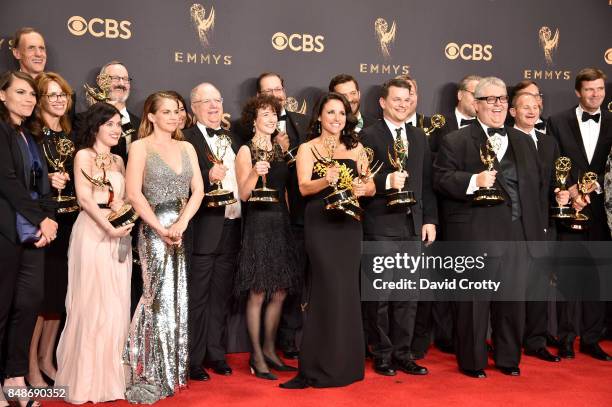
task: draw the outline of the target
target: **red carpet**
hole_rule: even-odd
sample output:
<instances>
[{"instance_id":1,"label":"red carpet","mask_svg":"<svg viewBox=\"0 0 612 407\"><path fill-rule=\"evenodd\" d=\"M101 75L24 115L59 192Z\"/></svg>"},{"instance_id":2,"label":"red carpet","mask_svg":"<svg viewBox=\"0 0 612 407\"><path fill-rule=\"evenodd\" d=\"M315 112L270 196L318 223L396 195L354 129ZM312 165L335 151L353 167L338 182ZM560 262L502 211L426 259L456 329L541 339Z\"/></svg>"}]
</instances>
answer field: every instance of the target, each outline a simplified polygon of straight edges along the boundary
<instances>
[{"instance_id":1,"label":"red carpet","mask_svg":"<svg viewBox=\"0 0 612 407\"><path fill-rule=\"evenodd\" d=\"M563 360L559 363L548 363L532 357L523 357L521 365L521 376L517 378L505 376L492 367L492 360L487 370L488 378L479 380L466 377L458 372L454 357L432 349L422 364L429 368L430 374L422 377L406 375L400 372L396 377L384 377L374 373L368 361L365 380L344 388L326 389L285 390L277 387L280 382L290 379L292 374L281 374L278 381L273 382L258 379L248 373L248 354L229 354L228 361L234 369L233 376L223 377L211 373L212 379L207 382L190 382L189 388L170 398L161 401L154 406L200 406L204 407L219 406L229 407L238 406L286 406L290 407L307 406L323 407L328 406L399 406L403 407L414 406L540 406L567 407L571 406L612 407L612 362L602 362L578 353L575 360ZM131 406L126 401L98 404L102 406ZM602 342L603 349L612 354L612 342ZM67 403L47 402L43 406L67 406Z\"/></svg>"}]
</instances>

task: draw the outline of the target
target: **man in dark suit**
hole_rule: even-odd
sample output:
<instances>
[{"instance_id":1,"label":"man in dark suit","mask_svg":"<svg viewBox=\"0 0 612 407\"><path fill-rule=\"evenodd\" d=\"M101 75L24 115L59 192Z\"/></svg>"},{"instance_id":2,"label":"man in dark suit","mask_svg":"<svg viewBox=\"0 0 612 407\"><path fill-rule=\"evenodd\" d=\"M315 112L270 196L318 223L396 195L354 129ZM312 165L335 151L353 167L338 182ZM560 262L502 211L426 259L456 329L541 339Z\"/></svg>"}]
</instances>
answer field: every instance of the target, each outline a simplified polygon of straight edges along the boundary
<instances>
[{"instance_id":1,"label":"man in dark suit","mask_svg":"<svg viewBox=\"0 0 612 407\"><path fill-rule=\"evenodd\" d=\"M339 74L331 79L328 88L329 91L338 93L344 96L348 101L351 107L352 112L355 116L357 120L357 125L354 130L358 133L363 129L374 123L374 119L367 118L360 112L360 96L361 96L358 83L353 76L346 74Z\"/></svg>"},{"instance_id":2,"label":"man in dark suit","mask_svg":"<svg viewBox=\"0 0 612 407\"><path fill-rule=\"evenodd\" d=\"M509 111L514 120L514 128L519 130L532 139L537 150L542 173L542 216L546 223L546 240L556 240L555 221L549 217L549 208L554 205L566 205L569 201L569 191L559 191L554 182L555 166L555 161L559 156L558 142L551 136L540 132L534 127L540 118L540 106L535 96L530 93L523 92L515 94L512 100L512 106ZM546 348L548 320L548 302L542 299L538 301L526 301L526 316L523 346L527 355L534 356L549 362L559 362L560 358L550 353ZM544 270L534 270L534 274L546 279L548 278Z\"/></svg>"},{"instance_id":3,"label":"man in dark suit","mask_svg":"<svg viewBox=\"0 0 612 407\"><path fill-rule=\"evenodd\" d=\"M578 106L552 116L549 120L547 127L559 144L561 155L569 157L573 163L568 180L570 186L570 194L575 208L583 209L589 218L587 231L579 232L559 229L559 239L563 241L610 241L610 230L607 225L604 205L603 182L606 161L612 145L612 114L601 108L605 95L605 85L606 75L598 68L583 68L577 75L575 81L575 92L579 102ZM604 303L599 301L584 301L580 304L576 302L559 302L557 306L558 316L559 356L563 358L574 358L573 342L580 331L580 351L600 360L611 361L612 357L602 350L599 344L603 328L605 313ZM591 171L597 174L597 183L589 193L583 197L577 190L576 185L580 175ZM580 330L575 322L580 305L582 310ZM595 279L597 275L588 275L587 279Z\"/></svg>"},{"instance_id":4,"label":"man in dark suit","mask_svg":"<svg viewBox=\"0 0 612 407\"><path fill-rule=\"evenodd\" d=\"M383 110L383 119L363 130L361 134L363 146L371 148L374 152L373 162L384 162L383 168L375 175L376 195L364 203L365 216L363 225L365 240L376 241L434 241L436 237L437 211L436 199L431 186L431 158L427 140L423 131L413 126L405 125L411 99L411 85L406 81L399 79L391 79L384 84L379 102ZM369 342L374 359L374 368L377 373L390 376L396 375L396 368L410 374L422 375L428 373L427 368L417 365L411 357L410 350L413 336L417 305L416 301L373 301L366 304ZM386 197L388 193L402 189L407 185L414 192L417 203L408 210L396 210L388 208ZM408 159L405 164L407 172L397 170L389 163L388 156L398 138L408 149Z\"/></svg>"},{"instance_id":5,"label":"man in dark suit","mask_svg":"<svg viewBox=\"0 0 612 407\"><path fill-rule=\"evenodd\" d=\"M191 262L188 272L189 287L190 361L190 377L195 380L208 380L209 376L203 366L212 368L215 373L229 376L232 372L225 359L226 346L224 339L227 329L227 320L231 297L237 257L240 247L241 221L241 212L240 201L228 205L217 207L207 207L206 203L202 204L192 223ZM235 143L225 151L222 164L211 162L208 157L209 152L217 153L221 134L228 134L220 128L223 114L223 99L219 91L210 83L202 83L191 91L191 108L197 120L196 125L184 132L186 140L193 144L196 150L207 194L216 188L215 183L222 181L224 189L231 191L238 197L238 192L234 164L237 147Z\"/></svg>"},{"instance_id":6,"label":"man in dark suit","mask_svg":"<svg viewBox=\"0 0 612 407\"><path fill-rule=\"evenodd\" d=\"M257 94L271 95L277 98L281 104L282 108L278 123L278 133L274 139L284 150L288 150L295 155L300 144L306 141L307 120L304 115L286 110L286 96L284 80L279 74L271 72L264 72L257 78ZM277 342L285 357L295 359L299 356L296 344L296 334L302 327L301 298L301 291L287 297L284 303L278 334ZM287 185L288 200L292 230L302 261L299 266L304 274L306 269L306 256L304 246L304 200L299 191L295 166L293 163L290 167L290 173Z\"/></svg>"},{"instance_id":7,"label":"man in dark suit","mask_svg":"<svg viewBox=\"0 0 612 407\"><path fill-rule=\"evenodd\" d=\"M534 143L517 130L503 126L509 105L505 83L498 78L490 77L480 80L475 90L475 107L478 121L469 126L446 135L442 140L434 166L434 188L444 202L445 236L447 241L508 241L543 240L545 224L542 218L540 170ZM461 372L471 377L486 378L487 354L486 338L490 314L495 364L502 373L513 376L521 375L519 367L524 321L524 302L478 300L454 303L456 332L455 339L457 360ZM507 282L521 286L521 277L528 269L528 258L510 246L499 262L491 262L491 272L511 272L515 280ZM473 193L480 187L494 186L504 195L504 202L493 206L477 206L472 203ZM480 148L488 139L495 147L495 167L493 171L484 170L480 157Z\"/></svg>"}]
</instances>

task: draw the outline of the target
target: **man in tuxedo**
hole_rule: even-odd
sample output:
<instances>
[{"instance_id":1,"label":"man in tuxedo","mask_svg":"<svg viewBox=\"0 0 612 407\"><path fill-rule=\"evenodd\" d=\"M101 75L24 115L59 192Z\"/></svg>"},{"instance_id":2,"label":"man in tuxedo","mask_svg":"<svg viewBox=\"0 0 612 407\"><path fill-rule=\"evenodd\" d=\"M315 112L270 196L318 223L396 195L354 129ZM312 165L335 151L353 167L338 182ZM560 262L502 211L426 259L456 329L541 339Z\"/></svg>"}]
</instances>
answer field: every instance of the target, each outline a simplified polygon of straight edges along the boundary
<instances>
[{"instance_id":1,"label":"man in tuxedo","mask_svg":"<svg viewBox=\"0 0 612 407\"><path fill-rule=\"evenodd\" d=\"M570 194L575 208L584 209L584 213L589 217L586 231L571 231L567 229L559 229L559 240L564 241L610 241L610 230L607 224L604 204L603 183L606 161L612 145L612 114L601 107L605 97L605 85L606 75L598 68L584 68L578 72L575 81L575 91L579 104L575 107L552 116L548 123L548 130L558 141L561 155L569 157L573 164L568 178ZM580 351L600 360L611 361L612 357L602 350L599 344L601 338L605 316L605 302L592 301L572 302L558 302L557 307L558 316L559 356L563 358L574 358L573 342L580 331ZM597 173L597 183L587 195L580 195L575 185L580 176L587 172ZM598 277L594 264L592 274L585 275L585 279L592 281ZM576 326L577 312L581 309L581 327Z\"/></svg>"},{"instance_id":2,"label":"man in tuxedo","mask_svg":"<svg viewBox=\"0 0 612 407\"><path fill-rule=\"evenodd\" d=\"M427 138L421 129L406 124L411 98L411 85L406 80L392 79L384 83L379 101L383 111L383 119L363 130L361 134L362 144L374 151L373 162L384 162L383 168L375 175L376 195L364 203L364 239L372 241L434 241L436 237L437 211L436 199L431 186L431 159ZM423 375L428 373L427 369L415 363L410 354L417 309L417 301L372 301L365 305L367 314L369 343L374 359L374 370L381 375L394 376L397 369L409 374ZM407 187L414 192L417 203L406 210L395 210L387 206L386 194ZM388 151L393 151L394 143L400 140L408 148L407 171L398 171L388 162Z\"/></svg>"},{"instance_id":3,"label":"man in tuxedo","mask_svg":"<svg viewBox=\"0 0 612 407\"><path fill-rule=\"evenodd\" d=\"M554 205L566 205L569 201L569 191L559 191L554 182L554 164L559 155L559 150L556 139L539 131L534 127L540 118L540 105L538 99L530 92L520 92L515 94L512 100L512 106L509 111L514 120L514 128L519 130L532 139L538 152L538 157L541 168L542 188L542 216L547 224L546 235L546 240L556 240L555 223L549 216L549 208ZM526 355L534 356L549 362L560 362L560 357L551 354L546 348L548 320L548 301L526 301L526 315L524 339L523 344ZM542 270L534 270L533 275L541 276L544 280L550 277ZM543 287L547 282L540 281ZM557 199L555 203L555 193Z\"/></svg>"},{"instance_id":4,"label":"man in tuxedo","mask_svg":"<svg viewBox=\"0 0 612 407\"><path fill-rule=\"evenodd\" d=\"M363 129L373 123L373 120L365 117L360 110L360 96L361 96L358 83L353 76L346 74L338 74L331 79L328 88L330 92L335 92L341 94L347 99L351 107L352 112L355 116L358 122L355 128L355 132L359 133Z\"/></svg>"},{"instance_id":5,"label":"man in tuxedo","mask_svg":"<svg viewBox=\"0 0 612 407\"><path fill-rule=\"evenodd\" d=\"M45 41L42 35L32 27L21 27L15 34L12 41L11 49L13 56L17 61L19 65L19 70L29 75L34 79L41 73L44 72L47 58Z\"/></svg>"},{"instance_id":6,"label":"man in tuxedo","mask_svg":"<svg viewBox=\"0 0 612 407\"><path fill-rule=\"evenodd\" d=\"M475 89L475 107L478 122L448 134L442 140L434 166L434 188L444 203L445 235L446 241L508 241L543 240L545 224L542 218L540 168L534 143L518 130L504 126L508 105L507 91L504 82L497 78L489 77L481 79ZM502 373L513 376L521 375L519 367L525 315L523 301L490 301L484 297L475 300L455 302L455 349L460 371L470 377L479 378L487 377L484 369L487 365L487 331L490 315L491 321L495 364ZM506 283L521 287L522 277L529 267L529 261L518 245L509 245L502 258L489 262L490 272L512 273L513 280ZM473 194L479 187L492 187L494 184L504 197L504 202L490 206L477 206L472 203ZM480 147L488 141L495 146L495 167L493 171L484 170L480 157Z\"/></svg>"},{"instance_id":7,"label":"man in tuxedo","mask_svg":"<svg viewBox=\"0 0 612 407\"><path fill-rule=\"evenodd\" d=\"M277 98L281 104L282 108L278 123L278 132L274 139L282 148L296 155L298 146L306 141L307 120L304 115L286 110L286 103L287 99L285 89L284 80L279 74L271 72L263 72L257 79L257 94L271 95ZM296 342L296 334L302 327L301 298L301 291L288 296L284 303L278 334L277 342L285 357L297 360L298 350ZM287 184L288 200L292 230L300 254L299 258L303 261L298 265L305 274L307 262L304 246L304 200L299 191L295 164L291 164L289 179Z\"/></svg>"},{"instance_id":8,"label":"man in tuxedo","mask_svg":"<svg viewBox=\"0 0 612 407\"><path fill-rule=\"evenodd\" d=\"M220 207L208 207L204 202L192 221L191 264L188 270L189 296L190 354L190 377L194 380L206 381L210 378L204 367L211 367L215 373L223 375L232 375L232 370L225 360L225 337L237 257L240 249L241 225L241 210L240 201ZM235 173L236 143L226 150L222 164L210 162L209 156L211 152L216 154L221 134L233 137L220 127L223 114L223 99L218 89L210 83L201 83L190 92L191 108L197 121L196 125L184 131L185 139L195 146L207 194L216 189L216 182L222 182L223 188L234 193L234 197L239 197Z\"/></svg>"}]
</instances>

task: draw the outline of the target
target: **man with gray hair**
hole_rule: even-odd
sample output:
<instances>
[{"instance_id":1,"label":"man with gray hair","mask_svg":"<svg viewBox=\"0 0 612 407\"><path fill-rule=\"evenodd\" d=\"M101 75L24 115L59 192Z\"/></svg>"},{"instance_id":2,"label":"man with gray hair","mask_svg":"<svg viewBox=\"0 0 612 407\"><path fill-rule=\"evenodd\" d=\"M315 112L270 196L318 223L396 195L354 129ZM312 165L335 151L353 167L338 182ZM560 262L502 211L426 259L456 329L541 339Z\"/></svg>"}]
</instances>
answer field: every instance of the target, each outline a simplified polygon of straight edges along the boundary
<instances>
[{"instance_id":1,"label":"man with gray hair","mask_svg":"<svg viewBox=\"0 0 612 407\"><path fill-rule=\"evenodd\" d=\"M528 240L543 240L545 224L541 208L540 175L537 153L533 141L517 130L504 126L508 108L507 90L503 81L494 77L488 77L481 80L476 87L474 105L477 121L471 125L450 133L443 138L434 165L434 188L443 202L443 211L446 222L444 232L446 241L501 241L518 242ZM474 300L455 303L456 348L457 362L462 373L475 378L484 378L487 364L487 331L490 315L494 350L493 355L496 366L502 373L512 376L520 376L519 366L525 314L524 301L497 301L477 296ZM514 280L502 280L521 287L522 277L530 265L527 257L520 249L520 245L509 244L501 259L488 259L487 270L506 274L511 271ZM479 188L495 186L503 197L503 202L487 206L473 205L473 194ZM485 169L480 157L480 147L489 142L494 146L495 161L492 172Z\"/></svg>"},{"instance_id":2,"label":"man with gray hair","mask_svg":"<svg viewBox=\"0 0 612 407\"><path fill-rule=\"evenodd\" d=\"M114 60L105 64L101 69L97 79L98 85L100 85L101 79L105 74L110 82L109 97L108 103L113 105L121 112L122 134L118 144L111 149L112 152L121 156L125 163L127 163L129 148L131 142L137 139L137 134L140 123L140 118L127 110L126 104L130 94L132 78L129 77L128 70L122 62Z\"/></svg>"},{"instance_id":3,"label":"man with gray hair","mask_svg":"<svg viewBox=\"0 0 612 407\"><path fill-rule=\"evenodd\" d=\"M190 345L190 376L192 380L206 381L210 378L203 366L212 368L215 373L222 375L232 375L232 369L226 364L224 339L227 328L227 320L232 292L235 267L240 248L241 228L241 207L239 201L222 206L218 205L211 207L203 204L193 218L192 227L191 261L188 269ZM207 195L216 188L215 184L222 181L224 189L231 191L238 197L238 191L235 170L235 160L238 147L233 136L221 127L223 112L223 99L218 89L210 83L203 83L196 86L190 93L191 107L197 120L196 125L184 131L185 138L195 147ZM232 146L226 150L221 163L210 162L210 153L218 151L226 135L232 139Z\"/></svg>"}]
</instances>

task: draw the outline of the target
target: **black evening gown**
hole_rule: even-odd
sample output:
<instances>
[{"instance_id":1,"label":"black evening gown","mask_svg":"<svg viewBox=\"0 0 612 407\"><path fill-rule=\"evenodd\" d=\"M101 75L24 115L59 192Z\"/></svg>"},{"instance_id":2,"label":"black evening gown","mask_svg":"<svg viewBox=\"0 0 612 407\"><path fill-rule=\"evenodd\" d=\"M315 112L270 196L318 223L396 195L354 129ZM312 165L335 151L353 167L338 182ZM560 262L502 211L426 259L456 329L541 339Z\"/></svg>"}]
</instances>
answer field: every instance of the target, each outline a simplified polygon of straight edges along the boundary
<instances>
[{"instance_id":1,"label":"black evening gown","mask_svg":"<svg viewBox=\"0 0 612 407\"><path fill-rule=\"evenodd\" d=\"M291 230L288 210L285 198L286 185L289 177L289 170L278 144L274 144L274 151L269 172L267 176L267 187L278 190L279 203L242 202L244 225L241 251L239 255L238 267L235 279L234 290L236 295L245 295L251 290L259 293L264 292L267 298L275 292L281 290L292 292L297 288L300 281L297 264L297 251ZM246 144L251 150L252 163L256 163L252 142ZM262 187L261 177L257 183L256 188Z\"/></svg>"},{"instance_id":2,"label":"black evening gown","mask_svg":"<svg viewBox=\"0 0 612 407\"><path fill-rule=\"evenodd\" d=\"M309 261L309 296L305 310L302 342L300 347L299 370L299 377L312 387L336 387L345 386L364 378L365 350L361 313L359 279L362 235L362 224L348 215L325 211L323 198L333 191L329 186L317 194L307 197L305 212L305 246ZM336 160L353 170L353 174L357 173L355 161L349 159ZM319 178L313 172L313 179Z\"/></svg>"}]
</instances>

